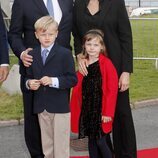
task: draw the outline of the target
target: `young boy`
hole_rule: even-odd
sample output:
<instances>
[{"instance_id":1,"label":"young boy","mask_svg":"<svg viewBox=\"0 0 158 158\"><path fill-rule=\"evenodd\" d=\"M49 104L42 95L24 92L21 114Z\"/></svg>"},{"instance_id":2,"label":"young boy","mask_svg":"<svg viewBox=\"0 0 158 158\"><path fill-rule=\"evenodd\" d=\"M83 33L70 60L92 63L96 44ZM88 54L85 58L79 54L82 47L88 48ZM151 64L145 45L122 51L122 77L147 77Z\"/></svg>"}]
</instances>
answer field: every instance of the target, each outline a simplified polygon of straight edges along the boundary
<instances>
[{"instance_id":1,"label":"young boy","mask_svg":"<svg viewBox=\"0 0 158 158\"><path fill-rule=\"evenodd\" d=\"M41 131L42 147L45 158L69 158L70 123L69 102L69 92L70 88L76 85L77 79L75 73L75 68L73 59L71 51L63 47L58 45L55 41L58 33L58 25L51 16L45 16L36 21L35 26L35 34L37 38L41 44L41 46L36 48L29 53L33 56L33 62L31 66L27 70L27 77L29 78L26 82L26 84L30 90L34 90L34 113L38 114L38 117Z\"/></svg>"}]
</instances>

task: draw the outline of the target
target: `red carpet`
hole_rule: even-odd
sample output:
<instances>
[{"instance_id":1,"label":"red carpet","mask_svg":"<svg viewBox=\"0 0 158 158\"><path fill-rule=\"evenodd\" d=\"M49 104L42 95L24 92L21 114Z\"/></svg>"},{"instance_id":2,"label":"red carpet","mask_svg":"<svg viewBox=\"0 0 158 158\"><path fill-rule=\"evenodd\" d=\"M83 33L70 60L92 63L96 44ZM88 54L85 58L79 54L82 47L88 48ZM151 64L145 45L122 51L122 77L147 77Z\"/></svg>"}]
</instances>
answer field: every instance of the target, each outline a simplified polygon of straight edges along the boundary
<instances>
[{"instance_id":1,"label":"red carpet","mask_svg":"<svg viewBox=\"0 0 158 158\"><path fill-rule=\"evenodd\" d=\"M87 156L75 156L73 157L69 157L72 158L90 158Z\"/></svg>"},{"instance_id":2,"label":"red carpet","mask_svg":"<svg viewBox=\"0 0 158 158\"><path fill-rule=\"evenodd\" d=\"M138 158L158 158L158 148L155 148L151 149L146 149L138 151L137 156L138 154Z\"/></svg>"},{"instance_id":3,"label":"red carpet","mask_svg":"<svg viewBox=\"0 0 158 158\"><path fill-rule=\"evenodd\" d=\"M140 150L137 152L138 158L158 158L158 148L154 148L152 149L148 149ZM75 157L70 157L73 158L90 158L87 156L73 156Z\"/></svg>"}]
</instances>

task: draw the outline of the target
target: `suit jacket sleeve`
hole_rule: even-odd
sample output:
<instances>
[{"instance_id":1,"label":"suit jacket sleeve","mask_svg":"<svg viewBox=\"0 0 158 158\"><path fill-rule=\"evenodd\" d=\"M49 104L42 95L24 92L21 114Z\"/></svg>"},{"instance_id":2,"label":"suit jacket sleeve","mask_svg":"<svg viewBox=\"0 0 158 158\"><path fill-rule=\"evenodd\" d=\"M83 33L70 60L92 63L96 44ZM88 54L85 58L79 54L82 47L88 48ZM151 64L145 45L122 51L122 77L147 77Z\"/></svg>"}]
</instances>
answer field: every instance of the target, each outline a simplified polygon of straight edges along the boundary
<instances>
[{"instance_id":1,"label":"suit jacket sleeve","mask_svg":"<svg viewBox=\"0 0 158 158\"><path fill-rule=\"evenodd\" d=\"M12 11L11 22L10 26L10 30L8 34L8 37L10 45L13 51L18 58L20 58L20 56L21 52L25 50L26 49L24 45L22 35L23 37L23 18L24 20L23 15L23 5L22 7L23 0L15 0L13 4Z\"/></svg>"},{"instance_id":2,"label":"suit jacket sleeve","mask_svg":"<svg viewBox=\"0 0 158 158\"><path fill-rule=\"evenodd\" d=\"M0 7L0 64L8 64L9 62L9 58L8 49L7 42L6 29L4 23L2 14L1 9Z\"/></svg>"},{"instance_id":3,"label":"suit jacket sleeve","mask_svg":"<svg viewBox=\"0 0 158 158\"><path fill-rule=\"evenodd\" d=\"M102 98L103 103L102 114L106 116L114 117L115 110L117 97L118 87L118 78L116 70L114 66L110 60L108 60L104 63L104 67L103 70L104 68L103 83L103 100Z\"/></svg>"},{"instance_id":4,"label":"suit jacket sleeve","mask_svg":"<svg viewBox=\"0 0 158 158\"><path fill-rule=\"evenodd\" d=\"M78 71L77 75L77 79L78 79L77 85L73 88L71 95L70 105L71 117L71 131L75 133L78 133L79 129L79 121L81 109L82 103L82 81L83 77Z\"/></svg>"},{"instance_id":5,"label":"suit jacket sleeve","mask_svg":"<svg viewBox=\"0 0 158 158\"><path fill-rule=\"evenodd\" d=\"M29 91L28 86L27 88L26 84L29 79L34 79L33 68L32 69L33 65L33 62L32 65L28 67L26 67L26 71L25 82L24 91L27 91L25 92ZM33 55L31 54L32 52L32 50L30 53L29 51L29 55Z\"/></svg>"},{"instance_id":6,"label":"suit jacket sleeve","mask_svg":"<svg viewBox=\"0 0 158 158\"><path fill-rule=\"evenodd\" d=\"M59 80L59 88L63 89L70 88L76 85L77 81L77 78L75 72L75 66L73 58L71 52L66 52L64 58L63 56L63 60L64 60L62 64L63 64L63 68L65 70L63 70L64 72L62 76L57 76Z\"/></svg>"},{"instance_id":7,"label":"suit jacket sleeve","mask_svg":"<svg viewBox=\"0 0 158 158\"><path fill-rule=\"evenodd\" d=\"M26 77L25 75L26 79L35 79L33 70L34 64L34 60L31 65L28 67L26 67ZM34 58L35 58L35 54L34 50L31 51L27 53L32 56Z\"/></svg>"},{"instance_id":8,"label":"suit jacket sleeve","mask_svg":"<svg viewBox=\"0 0 158 158\"><path fill-rule=\"evenodd\" d=\"M33 71L32 68L32 64L31 66L26 68L26 81L29 79L34 79Z\"/></svg>"},{"instance_id":9,"label":"suit jacket sleeve","mask_svg":"<svg viewBox=\"0 0 158 158\"><path fill-rule=\"evenodd\" d=\"M77 12L76 4L74 4L73 13L73 28L72 32L74 39L74 43L75 55L79 55L77 54L81 53L82 49L82 38L80 37L80 33L78 31L77 20L76 22L77 18L76 20L77 16L76 14ZM75 3L77 3L76 1Z\"/></svg>"},{"instance_id":10,"label":"suit jacket sleeve","mask_svg":"<svg viewBox=\"0 0 158 158\"><path fill-rule=\"evenodd\" d=\"M132 35L131 28L129 20L125 6L124 0L120 0L119 2L120 2L119 6L119 10L118 17L119 15L118 22L118 28L120 41L122 52L122 72L131 72L129 73L133 72L133 50L132 39Z\"/></svg>"}]
</instances>

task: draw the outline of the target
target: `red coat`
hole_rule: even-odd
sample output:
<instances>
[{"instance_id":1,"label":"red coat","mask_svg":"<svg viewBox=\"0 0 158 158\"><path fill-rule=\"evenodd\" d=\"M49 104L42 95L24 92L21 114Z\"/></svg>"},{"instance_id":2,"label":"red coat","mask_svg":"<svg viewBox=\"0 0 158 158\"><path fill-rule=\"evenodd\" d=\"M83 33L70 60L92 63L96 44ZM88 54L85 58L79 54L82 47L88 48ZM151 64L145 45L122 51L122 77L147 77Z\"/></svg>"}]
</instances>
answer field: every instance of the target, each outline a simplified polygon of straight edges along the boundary
<instances>
[{"instance_id":1,"label":"red coat","mask_svg":"<svg viewBox=\"0 0 158 158\"><path fill-rule=\"evenodd\" d=\"M113 118L114 116L116 104L117 95L118 89L118 78L117 73L111 61L106 57L102 55L100 55L99 58L99 63L101 72L102 80L102 89L103 93L102 98L102 115L107 116L109 116ZM71 128L72 132L77 133L78 133L79 123L79 119L81 110L82 102L82 84L83 76L81 73L77 72L78 82L77 84L73 89L70 103L71 115ZM102 128L105 133L109 133L112 129L112 121L107 123L102 123Z\"/></svg>"}]
</instances>

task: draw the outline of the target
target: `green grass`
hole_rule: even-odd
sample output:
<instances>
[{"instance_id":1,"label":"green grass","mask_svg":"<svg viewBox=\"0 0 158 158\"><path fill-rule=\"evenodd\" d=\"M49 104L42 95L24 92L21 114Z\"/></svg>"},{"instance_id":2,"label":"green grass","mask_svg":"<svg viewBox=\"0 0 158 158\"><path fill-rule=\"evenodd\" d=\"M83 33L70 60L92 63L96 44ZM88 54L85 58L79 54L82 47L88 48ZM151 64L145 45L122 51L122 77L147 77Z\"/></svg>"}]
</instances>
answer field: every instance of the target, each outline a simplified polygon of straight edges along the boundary
<instances>
[{"instance_id":1,"label":"green grass","mask_svg":"<svg viewBox=\"0 0 158 158\"><path fill-rule=\"evenodd\" d=\"M10 57L10 69L13 65L14 64L18 64L18 58L16 57L12 54Z\"/></svg>"},{"instance_id":2,"label":"green grass","mask_svg":"<svg viewBox=\"0 0 158 158\"><path fill-rule=\"evenodd\" d=\"M139 60L135 60L134 63L134 72L131 77L130 93L131 101L133 102L141 100L156 98L158 98L158 70L155 69L155 61L143 60L145 61ZM133 35L133 45L134 57L154 57L158 58L158 39L157 41L158 35L158 20L145 20L141 19L143 20L131 20L132 31ZM152 15L146 15L139 17L146 18L158 18L158 15L154 14Z\"/></svg>"},{"instance_id":3,"label":"green grass","mask_svg":"<svg viewBox=\"0 0 158 158\"><path fill-rule=\"evenodd\" d=\"M23 114L22 99L20 95L16 95L10 96L4 92L1 91L0 94L0 120L5 120L16 119L20 120L19 119L23 118Z\"/></svg>"},{"instance_id":4,"label":"green grass","mask_svg":"<svg viewBox=\"0 0 158 158\"><path fill-rule=\"evenodd\" d=\"M23 118L23 112L22 99L21 95L18 94L14 95L11 96L7 94L7 93L0 89L0 120L5 120L16 119L20 120L19 119ZM18 59L14 56L10 56L10 66L11 68L13 64L18 63Z\"/></svg>"},{"instance_id":5,"label":"green grass","mask_svg":"<svg viewBox=\"0 0 158 158\"><path fill-rule=\"evenodd\" d=\"M134 61L134 72L131 76L130 94L131 102L132 102L149 99L158 98L158 70L155 69L155 63L152 61L144 61L136 60L138 61Z\"/></svg>"},{"instance_id":6,"label":"green grass","mask_svg":"<svg viewBox=\"0 0 158 158\"><path fill-rule=\"evenodd\" d=\"M143 61L138 60L134 60L134 72L131 76L130 95L131 100L132 104L133 102L147 99L158 98L158 70L155 69L155 61L151 61L147 60ZM133 35L134 57L158 57L158 39L157 41L158 35L158 20L151 21L147 20L147 21L143 20L137 21L139 20L131 20L131 23ZM20 95L16 95L10 96L4 92L0 90L0 120L17 119L19 119L23 117L23 112L22 99ZM10 65L11 67L14 63L18 63L18 59L15 57L11 56L10 59ZM145 17L149 17L147 14L146 16L142 16ZM72 39L71 41L71 45L73 43Z\"/></svg>"},{"instance_id":7,"label":"green grass","mask_svg":"<svg viewBox=\"0 0 158 158\"><path fill-rule=\"evenodd\" d=\"M134 56L143 57L158 57L158 39L157 41L158 35L158 20L131 20L132 31L133 35L133 40Z\"/></svg>"}]
</instances>

